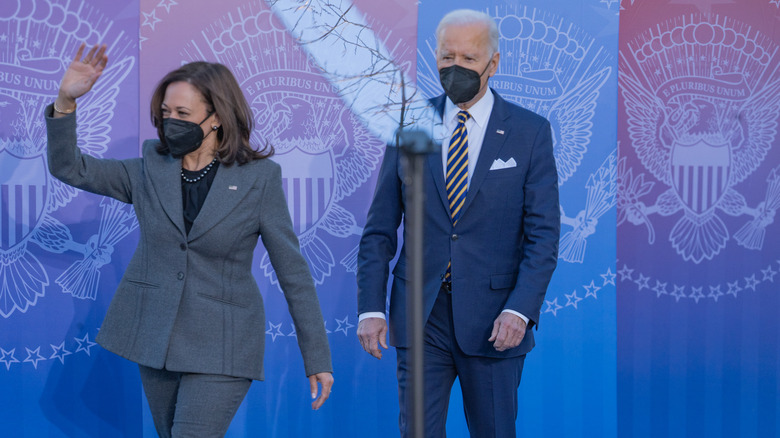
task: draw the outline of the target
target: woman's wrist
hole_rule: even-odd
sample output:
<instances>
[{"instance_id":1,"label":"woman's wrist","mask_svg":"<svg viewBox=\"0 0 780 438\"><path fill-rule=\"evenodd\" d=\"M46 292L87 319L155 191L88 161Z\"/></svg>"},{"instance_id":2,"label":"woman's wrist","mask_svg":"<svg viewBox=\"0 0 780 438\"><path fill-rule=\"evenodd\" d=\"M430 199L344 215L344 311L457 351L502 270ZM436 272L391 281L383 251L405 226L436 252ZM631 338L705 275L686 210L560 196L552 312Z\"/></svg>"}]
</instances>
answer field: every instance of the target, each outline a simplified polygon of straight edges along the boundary
<instances>
[{"instance_id":1,"label":"woman's wrist","mask_svg":"<svg viewBox=\"0 0 780 438\"><path fill-rule=\"evenodd\" d=\"M75 99L66 98L60 95L59 95L54 102L53 108L55 112L61 114L66 115L74 112L77 105Z\"/></svg>"}]
</instances>

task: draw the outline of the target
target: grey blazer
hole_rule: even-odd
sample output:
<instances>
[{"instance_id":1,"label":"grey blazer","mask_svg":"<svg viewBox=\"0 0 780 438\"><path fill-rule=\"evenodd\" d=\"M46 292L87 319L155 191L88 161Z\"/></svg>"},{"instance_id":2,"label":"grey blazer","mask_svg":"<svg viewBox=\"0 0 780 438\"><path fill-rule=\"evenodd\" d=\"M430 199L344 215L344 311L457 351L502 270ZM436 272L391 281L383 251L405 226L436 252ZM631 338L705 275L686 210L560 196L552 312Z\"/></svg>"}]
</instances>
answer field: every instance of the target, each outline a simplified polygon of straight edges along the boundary
<instances>
[{"instance_id":1,"label":"grey blazer","mask_svg":"<svg viewBox=\"0 0 780 438\"><path fill-rule=\"evenodd\" d=\"M133 204L140 228L139 243L111 302L97 338L102 347L139 364L173 371L218 374L262 380L265 325L263 300L251 269L254 250L260 237L267 250L285 296L294 322L307 376L332 370L330 352L322 314L308 266L301 254L283 193L280 166L269 159L257 160L244 165L219 166L207 198L189 233L185 234L181 189L181 160L156 153L157 140L145 140L141 158L120 160L100 159L82 154L77 146L75 113L54 120L50 104L45 110L48 139L48 166L52 175L70 186Z\"/></svg>"}]
</instances>

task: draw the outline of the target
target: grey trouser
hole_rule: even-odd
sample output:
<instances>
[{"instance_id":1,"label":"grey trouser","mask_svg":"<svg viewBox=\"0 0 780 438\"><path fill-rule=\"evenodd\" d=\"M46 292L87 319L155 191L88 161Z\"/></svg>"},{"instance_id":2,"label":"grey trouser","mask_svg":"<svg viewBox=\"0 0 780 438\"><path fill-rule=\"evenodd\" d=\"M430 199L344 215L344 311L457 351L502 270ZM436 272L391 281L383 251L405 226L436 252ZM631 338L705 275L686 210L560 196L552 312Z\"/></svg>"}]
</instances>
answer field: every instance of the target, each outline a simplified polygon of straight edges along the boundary
<instances>
[{"instance_id":1,"label":"grey trouser","mask_svg":"<svg viewBox=\"0 0 780 438\"><path fill-rule=\"evenodd\" d=\"M163 438L200 438L223 437L248 390L251 384L251 379L220 375L185 373L161 370L139 365L141 379L158 435Z\"/></svg>"}]
</instances>

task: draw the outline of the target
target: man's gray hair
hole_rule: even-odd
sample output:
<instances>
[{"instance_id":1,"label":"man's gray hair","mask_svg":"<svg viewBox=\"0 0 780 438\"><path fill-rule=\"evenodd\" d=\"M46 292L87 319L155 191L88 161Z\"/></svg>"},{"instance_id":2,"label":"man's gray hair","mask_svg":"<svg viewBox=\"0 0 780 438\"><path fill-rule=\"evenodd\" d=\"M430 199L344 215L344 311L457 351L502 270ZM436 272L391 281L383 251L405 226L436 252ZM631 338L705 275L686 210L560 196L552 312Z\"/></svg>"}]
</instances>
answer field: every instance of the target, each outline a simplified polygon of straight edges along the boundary
<instances>
[{"instance_id":1,"label":"man's gray hair","mask_svg":"<svg viewBox=\"0 0 780 438\"><path fill-rule=\"evenodd\" d=\"M436 30L436 37L439 42L441 35L445 27L452 25L462 25L478 23L484 24L489 29L489 42L492 53L498 52L499 36L498 28L493 18L489 15L483 12L467 9L459 9L450 12L443 17L439 23Z\"/></svg>"}]
</instances>

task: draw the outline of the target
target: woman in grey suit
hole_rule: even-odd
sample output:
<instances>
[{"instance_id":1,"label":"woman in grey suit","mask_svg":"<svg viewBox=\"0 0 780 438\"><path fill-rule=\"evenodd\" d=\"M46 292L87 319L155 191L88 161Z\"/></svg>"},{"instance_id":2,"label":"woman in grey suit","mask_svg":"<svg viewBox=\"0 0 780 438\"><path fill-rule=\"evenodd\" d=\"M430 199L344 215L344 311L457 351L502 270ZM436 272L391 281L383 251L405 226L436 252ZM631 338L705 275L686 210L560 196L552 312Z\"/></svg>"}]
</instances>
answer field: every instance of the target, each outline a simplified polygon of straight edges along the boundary
<instances>
[{"instance_id":1,"label":"woman in grey suit","mask_svg":"<svg viewBox=\"0 0 780 438\"><path fill-rule=\"evenodd\" d=\"M251 270L253 250L261 237L274 267L292 315L313 399L312 408L317 410L328 398L333 381L330 352L315 287L293 230L282 187L280 166L267 159L273 149L254 150L249 144L253 115L232 73L220 64L201 62L189 63L163 77L151 100L151 118L160 138L144 142L142 157L123 160L96 159L79 151L76 135L76 99L90 90L107 64L106 46L92 47L85 56L83 43L64 75L56 101L45 109L48 138L48 165L53 176L74 187L133 204L140 228L139 244L116 291L97 338L102 347L139 364L142 382L159 436L194 437L223 436L253 380L263 380L264 318L263 300Z\"/></svg>"}]
</instances>

